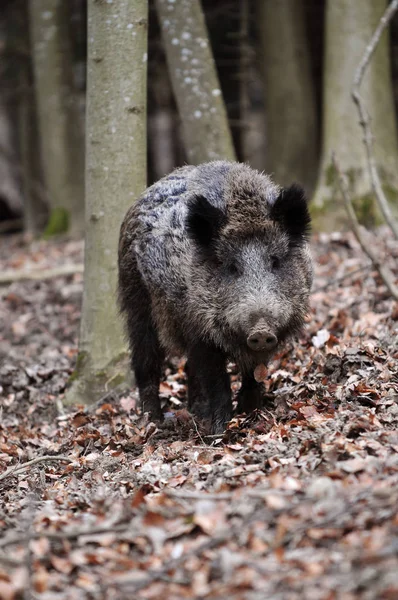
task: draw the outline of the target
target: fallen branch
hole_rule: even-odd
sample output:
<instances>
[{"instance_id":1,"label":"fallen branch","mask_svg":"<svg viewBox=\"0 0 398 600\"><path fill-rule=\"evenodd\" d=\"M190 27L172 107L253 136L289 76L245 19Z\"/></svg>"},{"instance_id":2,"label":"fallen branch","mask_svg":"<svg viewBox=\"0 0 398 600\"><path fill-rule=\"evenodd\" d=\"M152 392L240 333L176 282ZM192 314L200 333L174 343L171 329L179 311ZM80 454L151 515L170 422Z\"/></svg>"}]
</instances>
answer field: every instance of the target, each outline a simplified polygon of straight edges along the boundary
<instances>
[{"instance_id":1,"label":"fallen branch","mask_svg":"<svg viewBox=\"0 0 398 600\"><path fill-rule=\"evenodd\" d=\"M80 264L70 264L62 265L57 267L40 270L41 269L27 270L11 270L0 272L0 284L7 284L24 280L34 280L39 281L64 276L72 275L84 272L84 265L79 263Z\"/></svg>"},{"instance_id":2,"label":"fallen branch","mask_svg":"<svg viewBox=\"0 0 398 600\"><path fill-rule=\"evenodd\" d=\"M17 475L21 473L32 466L42 462L54 462L58 461L69 462L73 462L72 459L66 456L46 455L38 457L31 460L21 464L15 465L6 470L4 473L0 474L0 481L11 475Z\"/></svg>"},{"instance_id":3,"label":"fallen branch","mask_svg":"<svg viewBox=\"0 0 398 600\"><path fill-rule=\"evenodd\" d=\"M171 498L187 500L216 500L220 501L231 500L233 497L237 497L235 492L223 492L217 493L194 491L196 490L169 490L164 490L166 495Z\"/></svg>"},{"instance_id":4,"label":"fallen branch","mask_svg":"<svg viewBox=\"0 0 398 600\"><path fill-rule=\"evenodd\" d=\"M340 189L350 221L352 226L353 232L357 239L362 249L372 262L379 273L389 291L396 301L398 298L398 289L394 282L394 276L388 267L382 264L371 246L364 239L362 230L353 207L349 192L348 184L346 178L341 169L338 163L336 156L333 153L332 162L337 174Z\"/></svg>"},{"instance_id":5,"label":"fallen branch","mask_svg":"<svg viewBox=\"0 0 398 600\"><path fill-rule=\"evenodd\" d=\"M106 533L123 533L128 530L129 524L124 522L123 524L113 525L100 525L85 529L79 528L63 531L47 531L33 532L29 534L16 535L0 539L0 549L11 545L18 545L25 544L32 540L44 538L51 540L73 540L84 536L88 536Z\"/></svg>"},{"instance_id":6,"label":"fallen branch","mask_svg":"<svg viewBox=\"0 0 398 600\"><path fill-rule=\"evenodd\" d=\"M398 9L398 0L392 0L382 17L365 51L358 67L355 73L351 92L352 98L358 110L359 117L359 121L364 133L364 141L372 188L378 204L387 223L393 232L398 240L398 222L394 219L381 183L373 151L373 142L374 140L370 122L370 118L363 99L359 91L365 72L374 53L383 32Z\"/></svg>"}]
</instances>

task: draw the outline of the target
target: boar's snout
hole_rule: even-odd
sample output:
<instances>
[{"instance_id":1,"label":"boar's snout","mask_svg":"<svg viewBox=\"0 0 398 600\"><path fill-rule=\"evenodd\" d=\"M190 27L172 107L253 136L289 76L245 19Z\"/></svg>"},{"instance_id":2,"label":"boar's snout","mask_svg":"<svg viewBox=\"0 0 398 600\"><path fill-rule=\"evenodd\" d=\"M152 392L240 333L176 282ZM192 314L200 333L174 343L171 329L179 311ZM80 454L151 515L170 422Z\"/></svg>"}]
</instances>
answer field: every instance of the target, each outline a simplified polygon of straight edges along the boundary
<instances>
[{"instance_id":1,"label":"boar's snout","mask_svg":"<svg viewBox=\"0 0 398 600\"><path fill-rule=\"evenodd\" d=\"M276 335L269 331L265 329L256 329L250 333L250 334L247 338L247 343L250 349L256 351L269 351L273 350L276 346L278 342Z\"/></svg>"}]
</instances>

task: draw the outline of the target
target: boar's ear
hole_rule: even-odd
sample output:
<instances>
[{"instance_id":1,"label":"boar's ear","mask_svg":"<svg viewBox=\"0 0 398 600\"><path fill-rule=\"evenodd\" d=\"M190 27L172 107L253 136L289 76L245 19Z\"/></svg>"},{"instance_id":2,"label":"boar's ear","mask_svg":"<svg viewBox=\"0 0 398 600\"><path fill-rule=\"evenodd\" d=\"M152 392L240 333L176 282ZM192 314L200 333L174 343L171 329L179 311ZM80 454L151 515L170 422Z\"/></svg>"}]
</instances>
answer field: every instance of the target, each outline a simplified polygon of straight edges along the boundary
<instances>
[{"instance_id":1,"label":"boar's ear","mask_svg":"<svg viewBox=\"0 0 398 600\"><path fill-rule=\"evenodd\" d=\"M189 204L186 222L188 233L196 242L203 246L209 246L217 235L221 227L226 222L226 217L222 210L211 204L205 197L200 195L195 197Z\"/></svg>"},{"instance_id":2,"label":"boar's ear","mask_svg":"<svg viewBox=\"0 0 398 600\"><path fill-rule=\"evenodd\" d=\"M303 188L296 184L294 184L288 188L283 189L272 206L270 215L272 219L280 223L289 235L294 245L308 239L310 231L311 218L309 212L307 199Z\"/></svg>"}]
</instances>

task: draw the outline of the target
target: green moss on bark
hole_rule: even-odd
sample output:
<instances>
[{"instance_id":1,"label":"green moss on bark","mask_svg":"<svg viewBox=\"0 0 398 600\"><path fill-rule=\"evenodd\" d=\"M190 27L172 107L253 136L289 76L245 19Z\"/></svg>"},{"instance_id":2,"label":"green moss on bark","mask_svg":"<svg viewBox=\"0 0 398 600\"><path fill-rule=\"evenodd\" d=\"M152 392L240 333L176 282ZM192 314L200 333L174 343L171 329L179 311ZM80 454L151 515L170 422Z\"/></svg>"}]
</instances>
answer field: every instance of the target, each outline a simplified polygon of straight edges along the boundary
<instances>
[{"instance_id":1,"label":"green moss on bark","mask_svg":"<svg viewBox=\"0 0 398 600\"><path fill-rule=\"evenodd\" d=\"M76 363L76 367L69 380L68 384L69 388L64 399L64 404L68 405L77 403L82 404L90 404L97 401L107 393L113 390L120 390L129 389L132 384L132 376L129 367L129 354L126 352L122 352L105 367L99 370L94 370L90 364L90 358L88 353L84 352L79 352Z\"/></svg>"},{"instance_id":2,"label":"green moss on bark","mask_svg":"<svg viewBox=\"0 0 398 600\"><path fill-rule=\"evenodd\" d=\"M69 230L69 221L70 223L69 213L66 209L61 207L57 207L51 212L49 220L43 235L44 238L47 239L53 236L65 233Z\"/></svg>"}]
</instances>

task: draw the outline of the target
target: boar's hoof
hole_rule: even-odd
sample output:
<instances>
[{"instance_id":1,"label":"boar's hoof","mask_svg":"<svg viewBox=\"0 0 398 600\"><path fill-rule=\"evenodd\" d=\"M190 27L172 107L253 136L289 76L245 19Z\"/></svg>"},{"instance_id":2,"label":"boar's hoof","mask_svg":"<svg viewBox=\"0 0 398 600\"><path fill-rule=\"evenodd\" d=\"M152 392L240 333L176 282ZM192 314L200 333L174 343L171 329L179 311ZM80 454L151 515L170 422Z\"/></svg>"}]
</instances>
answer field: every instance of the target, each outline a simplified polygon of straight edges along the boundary
<instances>
[{"instance_id":1,"label":"boar's hoof","mask_svg":"<svg viewBox=\"0 0 398 600\"><path fill-rule=\"evenodd\" d=\"M248 336L247 341L248 346L251 350L258 351L271 350L275 348L278 342L277 337L269 331L260 330L253 332Z\"/></svg>"}]
</instances>

